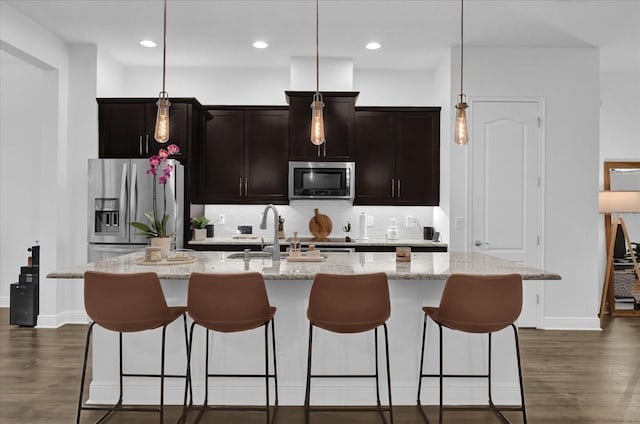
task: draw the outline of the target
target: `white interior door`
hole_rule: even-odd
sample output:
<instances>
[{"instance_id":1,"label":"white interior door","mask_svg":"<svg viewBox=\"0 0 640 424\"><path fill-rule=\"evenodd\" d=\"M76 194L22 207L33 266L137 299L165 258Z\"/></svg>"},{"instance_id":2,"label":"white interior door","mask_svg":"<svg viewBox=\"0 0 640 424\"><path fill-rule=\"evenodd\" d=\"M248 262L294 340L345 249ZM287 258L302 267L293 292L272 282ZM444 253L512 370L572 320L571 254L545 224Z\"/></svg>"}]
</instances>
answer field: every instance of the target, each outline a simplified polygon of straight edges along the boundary
<instances>
[{"instance_id":1,"label":"white interior door","mask_svg":"<svg viewBox=\"0 0 640 424\"><path fill-rule=\"evenodd\" d=\"M473 100L470 108L472 112L471 147L472 164L471 177L471 249L508 260L539 267L540 219L540 181L539 177L540 137L540 101L503 101ZM520 327L538 327L539 301L537 282L524 282L523 311L518 321Z\"/></svg>"}]
</instances>

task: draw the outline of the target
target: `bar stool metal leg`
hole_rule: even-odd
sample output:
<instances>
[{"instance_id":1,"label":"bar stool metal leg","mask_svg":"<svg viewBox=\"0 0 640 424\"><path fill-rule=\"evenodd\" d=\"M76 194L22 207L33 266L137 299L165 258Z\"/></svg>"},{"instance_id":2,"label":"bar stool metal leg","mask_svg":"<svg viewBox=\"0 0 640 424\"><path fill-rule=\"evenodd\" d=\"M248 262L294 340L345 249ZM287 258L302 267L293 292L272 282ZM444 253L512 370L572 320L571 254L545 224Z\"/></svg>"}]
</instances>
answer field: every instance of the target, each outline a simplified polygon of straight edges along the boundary
<instances>
[{"instance_id":1,"label":"bar stool metal leg","mask_svg":"<svg viewBox=\"0 0 640 424\"><path fill-rule=\"evenodd\" d=\"M311 373L312 346L313 324L310 324L309 327L308 350L307 367L306 388L305 395L304 408L305 420L305 424L309 424L309 415L310 395Z\"/></svg>"},{"instance_id":2,"label":"bar stool metal leg","mask_svg":"<svg viewBox=\"0 0 640 424\"><path fill-rule=\"evenodd\" d=\"M417 399L417 405L420 413L427 424L429 424L429 421L424 411L423 407L421 403L421 390L424 371L424 352L426 336L426 331L427 317L428 316L424 315L423 320L423 327L421 349L421 354L420 365L418 386Z\"/></svg>"},{"instance_id":3,"label":"bar stool metal leg","mask_svg":"<svg viewBox=\"0 0 640 424\"><path fill-rule=\"evenodd\" d=\"M515 343L518 371L519 381L520 387L521 405L523 417L523 423L527 424L527 419L525 401L523 380L522 373L520 352L519 341L519 337L517 328L514 323L511 326L513 330Z\"/></svg>"},{"instance_id":4,"label":"bar stool metal leg","mask_svg":"<svg viewBox=\"0 0 640 424\"><path fill-rule=\"evenodd\" d=\"M421 350L420 373L418 388L417 404L422 417L427 424L431 423L430 422L421 403L420 397L421 393L422 379L426 377L437 377L439 380L439 400L438 423L443 423L443 410L458 410L477 411L486 410L494 412L501 421L506 424L510 424L510 421L503 415L503 411L518 411L523 413L523 424L527 423L523 383L519 347L519 341L517 331L515 324L511 324L514 334L515 345L518 367L518 373L521 402L521 406L496 406L493 401L492 394L492 333L488 333L488 367L487 374L477 375L453 375L444 373L443 360L443 326L436 322L439 330L439 370L438 374L424 374L424 350L426 342L426 314L423 324L423 334ZM457 378L455 377L470 378L474 377L483 378L487 378L488 384L488 406L447 406L443 404L443 388L444 378Z\"/></svg>"},{"instance_id":5,"label":"bar stool metal leg","mask_svg":"<svg viewBox=\"0 0 640 424\"><path fill-rule=\"evenodd\" d=\"M348 408L349 407L329 408L325 408L322 410L331 411L374 411L379 413L383 422L388 423L384 413L388 410L390 423L394 424L392 405L389 347L388 338L388 330L386 324L383 324L385 335L385 349L389 406L388 408L383 407L380 398L379 380L378 335L377 328L374 329L374 335L375 375L312 375L311 371L312 367L313 324L309 325L309 336L307 366L305 397L304 406L305 424L309 424L311 410L310 401L311 377L340 378L375 378L376 386L376 407Z\"/></svg>"},{"instance_id":6,"label":"bar stool metal leg","mask_svg":"<svg viewBox=\"0 0 640 424\"><path fill-rule=\"evenodd\" d=\"M193 422L198 424L206 411L216 410L237 411L264 411L266 414L266 423L269 424L274 421L277 413L278 400L277 369L274 320L272 319L264 324L265 370L264 374L228 374L210 373L210 338L209 329L205 327L205 394L202 406L193 406L193 393L187 403L187 391L186 387L183 399L183 411L178 423L185 423L190 408L199 411ZM209 405L208 401L209 387L209 377L232 377L236 378L241 377L260 377L265 379L266 404L264 408L260 407L226 406L219 406ZM191 355L193 343L193 336L196 323L195 320L191 326L189 338L189 350L187 362L187 373L190 386L192 386L191 374ZM271 415L270 398L270 387L269 378L274 378L274 385L276 390L273 416ZM269 371L269 324L271 324L272 343L273 353L273 375Z\"/></svg>"},{"instance_id":7,"label":"bar stool metal leg","mask_svg":"<svg viewBox=\"0 0 640 424\"><path fill-rule=\"evenodd\" d=\"M388 331L386 323L384 323L383 326L385 334L385 348L386 354L387 376L388 392L389 408L390 422L393 424L394 420L392 402L391 386L390 367L389 342L388 344ZM377 356L377 351L376 354ZM383 418L384 420L384 415Z\"/></svg>"}]
</instances>

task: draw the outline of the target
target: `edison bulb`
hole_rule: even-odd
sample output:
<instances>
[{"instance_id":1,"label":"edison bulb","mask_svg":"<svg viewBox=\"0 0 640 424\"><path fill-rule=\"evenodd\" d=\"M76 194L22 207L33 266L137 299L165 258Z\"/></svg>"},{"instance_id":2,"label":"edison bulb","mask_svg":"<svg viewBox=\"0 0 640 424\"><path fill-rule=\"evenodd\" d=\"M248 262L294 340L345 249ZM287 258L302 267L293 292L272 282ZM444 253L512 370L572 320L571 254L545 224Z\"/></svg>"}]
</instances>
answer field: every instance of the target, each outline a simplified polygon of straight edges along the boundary
<instances>
[{"instance_id":1,"label":"edison bulb","mask_svg":"<svg viewBox=\"0 0 640 424\"><path fill-rule=\"evenodd\" d=\"M318 100L315 95L311 106L312 110L311 128L310 141L315 145L322 145L325 141L325 133L324 126L323 113L324 103L320 100Z\"/></svg>"},{"instance_id":2,"label":"edison bulb","mask_svg":"<svg viewBox=\"0 0 640 424\"><path fill-rule=\"evenodd\" d=\"M169 138L169 108L171 104L167 97L162 97L158 100L157 105L158 106L154 137L156 141L160 143L164 143L168 142Z\"/></svg>"},{"instance_id":3,"label":"edison bulb","mask_svg":"<svg viewBox=\"0 0 640 424\"><path fill-rule=\"evenodd\" d=\"M466 110L468 106L465 102L460 102L456 107L457 110L455 124L455 142L459 145L466 145L468 141L468 132L466 114Z\"/></svg>"}]
</instances>

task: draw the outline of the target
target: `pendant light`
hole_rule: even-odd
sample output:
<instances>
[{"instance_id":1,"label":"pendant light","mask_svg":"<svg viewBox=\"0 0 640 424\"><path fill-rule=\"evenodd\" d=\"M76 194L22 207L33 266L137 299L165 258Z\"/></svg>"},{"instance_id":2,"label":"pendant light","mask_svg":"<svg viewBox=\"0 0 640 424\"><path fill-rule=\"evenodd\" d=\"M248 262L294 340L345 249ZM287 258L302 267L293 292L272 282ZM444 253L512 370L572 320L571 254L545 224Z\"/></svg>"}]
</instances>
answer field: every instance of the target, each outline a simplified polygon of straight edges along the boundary
<instances>
[{"instance_id":1,"label":"pendant light","mask_svg":"<svg viewBox=\"0 0 640 424\"><path fill-rule=\"evenodd\" d=\"M468 133L466 113L468 106L466 102L466 96L463 92L463 26L464 4L464 0L461 0L460 32L460 93L458 96L458 102L456 106L457 112L456 111L455 130L454 128L455 136L455 142L459 145L466 145L468 141Z\"/></svg>"},{"instance_id":2,"label":"pendant light","mask_svg":"<svg viewBox=\"0 0 640 424\"><path fill-rule=\"evenodd\" d=\"M325 142L325 136L323 114L323 110L324 106L322 94L319 91L319 10L319 0L316 0L316 93L314 94L311 106L312 111L310 139L314 145L319 146Z\"/></svg>"},{"instance_id":3,"label":"pendant light","mask_svg":"<svg viewBox=\"0 0 640 424\"><path fill-rule=\"evenodd\" d=\"M168 98L168 94L165 90L166 68L166 40L167 0L164 0L163 46L162 90L159 94L159 97L157 103L158 108L154 136L155 140L160 143L166 143L169 139L169 108L171 104Z\"/></svg>"}]
</instances>

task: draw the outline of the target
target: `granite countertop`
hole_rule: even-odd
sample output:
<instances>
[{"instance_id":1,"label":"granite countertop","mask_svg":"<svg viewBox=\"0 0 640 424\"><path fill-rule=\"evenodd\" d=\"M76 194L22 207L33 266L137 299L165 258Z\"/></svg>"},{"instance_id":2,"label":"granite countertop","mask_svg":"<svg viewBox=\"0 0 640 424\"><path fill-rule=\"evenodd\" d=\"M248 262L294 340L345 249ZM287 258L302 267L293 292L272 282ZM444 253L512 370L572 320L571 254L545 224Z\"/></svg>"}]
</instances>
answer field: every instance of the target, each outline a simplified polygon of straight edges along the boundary
<instances>
[{"instance_id":1,"label":"granite countertop","mask_svg":"<svg viewBox=\"0 0 640 424\"><path fill-rule=\"evenodd\" d=\"M193 252L196 258L195 262L189 264L151 265L140 265L135 263L145 256L143 250L133 253L80 266L63 269L48 274L46 278L64 278L68 279L83 278L84 271L91 270L122 273L133 272L156 272L161 279L188 279L192 272L229 273L252 271L261 272L266 280L312 280L316 273L355 274L385 272L390 280L445 280L450 273L467 273L476 275L518 273L526 280L561 280L559 274L530 267L479 253L447 252L412 252L410 262L396 262L394 252L326 252L322 262L290 262L284 258L275 263L269 258L254 258L245 262L238 252L217 252L201 251ZM241 257L236 259L228 258L234 254Z\"/></svg>"},{"instance_id":2,"label":"granite countertop","mask_svg":"<svg viewBox=\"0 0 640 424\"><path fill-rule=\"evenodd\" d=\"M447 243L435 242L430 240L416 239L398 239L394 240L384 239L357 239L353 238L351 242L347 242L341 237L331 237L323 241L317 241L308 237L301 237L299 239L302 246L313 244L320 247L343 246L355 247L362 246L400 246L419 247L424 246L447 247ZM243 237L239 238L229 237L214 237L199 241L192 240L187 243L191 245L261 245L261 241L260 237L254 238L247 238ZM288 245L290 242L290 238L285 239L280 239L280 244ZM266 245L273 244L273 238L263 240Z\"/></svg>"}]
</instances>

